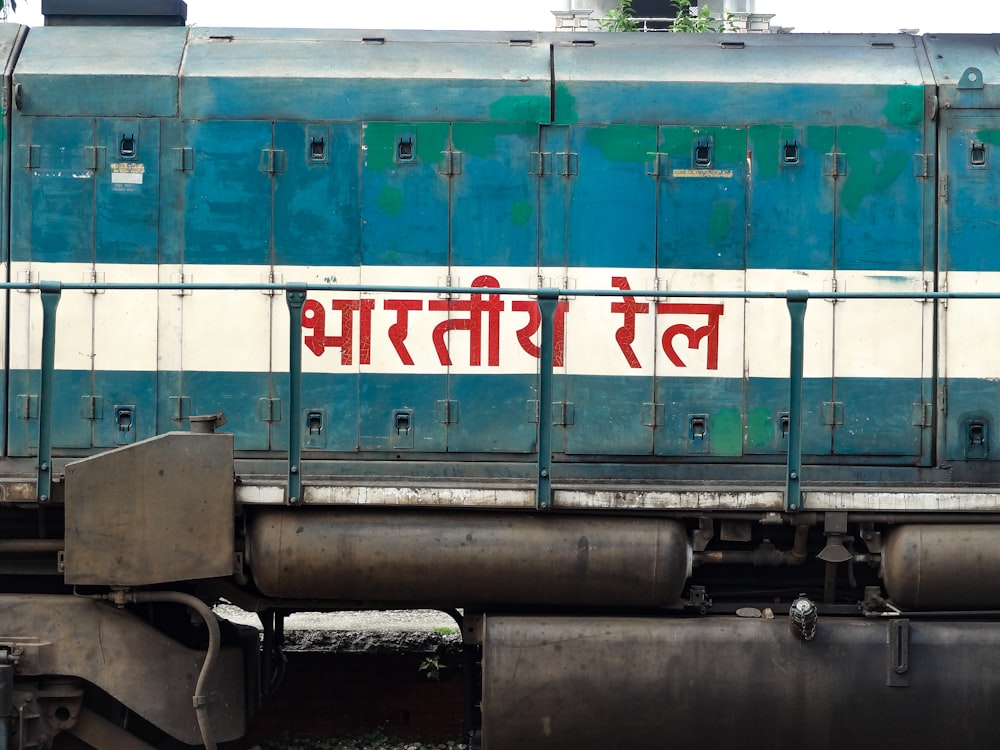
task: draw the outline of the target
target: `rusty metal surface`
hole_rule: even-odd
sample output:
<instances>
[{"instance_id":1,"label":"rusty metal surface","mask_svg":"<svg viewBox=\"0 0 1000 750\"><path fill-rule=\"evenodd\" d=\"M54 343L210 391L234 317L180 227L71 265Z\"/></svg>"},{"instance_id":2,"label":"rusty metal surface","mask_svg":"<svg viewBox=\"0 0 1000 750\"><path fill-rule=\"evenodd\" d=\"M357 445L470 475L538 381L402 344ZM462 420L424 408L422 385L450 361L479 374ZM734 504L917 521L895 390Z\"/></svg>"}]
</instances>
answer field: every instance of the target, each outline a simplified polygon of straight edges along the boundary
<instances>
[{"instance_id":1,"label":"rusty metal surface","mask_svg":"<svg viewBox=\"0 0 1000 750\"><path fill-rule=\"evenodd\" d=\"M396 603L433 603L441 605L518 604L631 606L662 606L677 603L689 571L690 555L683 523L668 520L519 515L490 512L434 512L405 510L305 508L297 509L258 508L248 515L248 562L258 588L268 596Z\"/></svg>"},{"instance_id":2,"label":"rusty metal surface","mask_svg":"<svg viewBox=\"0 0 1000 750\"><path fill-rule=\"evenodd\" d=\"M910 524L892 529L887 535L882 552L882 580L894 604L908 608L1000 608L1000 524L960 525Z\"/></svg>"},{"instance_id":3,"label":"rusty metal surface","mask_svg":"<svg viewBox=\"0 0 1000 750\"><path fill-rule=\"evenodd\" d=\"M68 675L82 678L101 688L148 721L182 742L193 744L201 741L192 700L205 653L188 649L127 612L85 597L7 595L0 597L0 643L19 642L22 653L18 666L18 676ZM245 727L242 654L237 649L224 649L209 685L209 715L217 741L227 741L241 736Z\"/></svg>"},{"instance_id":4,"label":"rusty metal surface","mask_svg":"<svg viewBox=\"0 0 1000 750\"><path fill-rule=\"evenodd\" d=\"M995 742L1000 681L994 662L1000 634L997 623L909 622L907 648L892 652L892 621L820 618L815 639L806 643L794 640L784 614L772 620L719 617L694 619L618 618L487 618L484 652L483 750L669 747L673 750L700 748L739 748L743 750L798 747L835 750L850 747L986 747ZM910 679L901 681L893 664Z\"/></svg>"},{"instance_id":5,"label":"rusty metal surface","mask_svg":"<svg viewBox=\"0 0 1000 750\"><path fill-rule=\"evenodd\" d=\"M69 464L66 468L66 583L133 586L231 575L233 568L235 543L234 538L232 461L233 439L231 434L206 435L171 433Z\"/></svg>"}]
</instances>

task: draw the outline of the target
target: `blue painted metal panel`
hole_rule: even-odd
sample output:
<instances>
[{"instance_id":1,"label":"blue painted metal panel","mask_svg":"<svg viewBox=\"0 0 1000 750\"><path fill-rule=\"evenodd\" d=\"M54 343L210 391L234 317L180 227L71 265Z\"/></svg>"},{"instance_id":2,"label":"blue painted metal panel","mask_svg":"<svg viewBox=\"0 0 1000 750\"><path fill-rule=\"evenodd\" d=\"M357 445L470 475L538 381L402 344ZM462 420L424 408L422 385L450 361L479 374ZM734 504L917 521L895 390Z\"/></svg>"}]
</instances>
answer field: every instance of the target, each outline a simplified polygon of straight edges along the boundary
<instances>
[{"instance_id":1,"label":"blue painted metal panel","mask_svg":"<svg viewBox=\"0 0 1000 750\"><path fill-rule=\"evenodd\" d=\"M945 428L945 458L950 461L970 461L1000 460L1000 381L968 378L949 378L947 387L948 407ZM977 434L974 425L983 425Z\"/></svg>"},{"instance_id":2,"label":"blue painted metal panel","mask_svg":"<svg viewBox=\"0 0 1000 750\"><path fill-rule=\"evenodd\" d=\"M413 33L375 32L366 41L362 32L303 30L193 29L182 72L183 117L195 119L231 118L318 121L439 121L548 122L550 113L548 45L510 44L509 38L498 35L451 36L425 34L420 38L447 43L432 44L411 38Z\"/></svg>"},{"instance_id":3,"label":"blue painted metal panel","mask_svg":"<svg viewBox=\"0 0 1000 750\"><path fill-rule=\"evenodd\" d=\"M461 161L452 161L451 226L451 265L518 266L536 266L538 261L538 177L532 174L532 153L538 149L538 125L531 123L455 123L452 127L452 147Z\"/></svg>"},{"instance_id":4,"label":"blue painted metal panel","mask_svg":"<svg viewBox=\"0 0 1000 750\"><path fill-rule=\"evenodd\" d=\"M785 378L751 378L746 381L745 412L745 438L743 452L747 455L784 455L788 448L788 428L782 424L782 416L789 413L789 383ZM803 380L802 407L802 454L820 456L829 455L832 451L832 427L824 418L823 404L832 401L833 387L831 379L810 378Z\"/></svg>"},{"instance_id":5,"label":"blue painted metal panel","mask_svg":"<svg viewBox=\"0 0 1000 750\"><path fill-rule=\"evenodd\" d=\"M360 445L362 450L397 451L427 451L442 452L447 449L447 425L443 418L442 406L447 390L447 375L384 375L366 374L361 378L360 397ZM397 420L397 414L406 415L401 422Z\"/></svg>"},{"instance_id":6,"label":"blue painted metal panel","mask_svg":"<svg viewBox=\"0 0 1000 750\"><path fill-rule=\"evenodd\" d=\"M967 120L963 118L947 129L941 139L941 168L947 182L947 197L939 204L941 227L940 245L942 253L941 263L943 271L1000 271L1000 254L991 250L1000 247L1000 193L996 188L1000 183L1000 130L996 123L980 118ZM981 147L974 157L973 147Z\"/></svg>"},{"instance_id":7,"label":"blue painted metal panel","mask_svg":"<svg viewBox=\"0 0 1000 750\"><path fill-rule=\"evenodd\" d=\"M922 90L913 83L932 83L922 66L923 52L912 37L847 35L746 35L736 39L730 36L705 34L674 36L666 44L659 34L601 35L594 45L557 44L554 51L556 123L667 123L686 126L806 123L832 125L844 122L882 126L923 111ZM893 88L906 84L916 89L917 99L894 99Z\"/></svg>"},{"instance_id":8,"label":"blue painted metal panel","mask_svg":"<svg viewBox=\"0 0 1000 750\"><path fill-rule=\"evenodd\" d=\"M445 123L369 123L364 126L364 161L362 173L362 260L365 265L448 265L449 227L449 177L438 172L450 143L449 126Z\"/></svg>"},{"instance_id":9,"label":"blue painted metal panel","mask_svg":"<svg viewBox=\"0 0 1000 750\"><path fill-rule=\"evenodd\" d=\"M651 455L653 450L653 423L658 417L653 402L653 377L641 377L569 376L566 385L567 400L575 404L574 423L566 427L566 452L572 454Z\"/></svg>"},{"instance_id":10,"label":"blue painted metal panel","mask_svg":"<svg viewBox=\"0 0 1000 750\"><path fill-rule=\"evenodd\" d=\"M530 452L535 450L536 436L535 399L537 399L537 377L533 375L513 375L499 376L468 374L450 374L448 385L449 399L457 403L458 419L448 426L448 451L453 452Z\"/></svg>"},{"instance_id":11,"label":"blue painted metal panel","mask_svg":"<svg viewBox=\"0 0 1000 750\"><path fill-rule=\"evenodd\" d=\"M759 125L749 128L749 150L752 156L752 181L748 199L747 268L828 269L831 273L834 266L834 179L824 173L825 155L834 151L835 128L827 126L804 125L800 126Z\"/></svg>"},{"instance_id":12,"label":"blue painted metal panel","mask_svg":"<svg viewBox=\"0 0 1000 750\"><path fill-rule=\"evenodd\" d=\"M271 176L267 169L272 140L271 122L215 121L185 123L186 146L192 149L193 166L186 174L184 190L184 263L269 265L271 261ZM273 164L276 169L281 169L282 155L275 153Z\"/></svg>"},{"instance_id":13,"label":"blue painted metal panel","mask_svg":"<svg viewBox=\"0 0 1000 750\"><path fill-rule=\"evenodd\" d=\"M664 154L665 174L659 180L657 264L660 268L742 269L746 266L746 210L745 189L747 134L744 128L687 128L661 127L658 152Z\"/></svg>"},{"instance_id":14,"label":"blue painted metal panel","mask_svg":"<svg viewBox=\"0 0 1000 750\"><path fill-rule=\"evenodd\" d=\"M157 424L156 404L157 398L157 383L156 372L112 372L99 370L94 372L93 383L93 392L101 397L100 411L95 410L92 422L92 446L97 447L111 448L149 438L160 432L168 431ZM119 414L122 408L128 408L128 415Z\"/></svg>"},{"instance_id":15,"label":"blue painted metal panel","mask_svg":"<svg viewBox=\"0 0 1000 750\"><path fill-rule=\"evenodd\" d=\"M275 148L284 153L284 169L276 175L274 189L274 264L279 265L356 266L360 264L361 217L360 212L360 178L361 124L278 122L274 126Z\"/></svg>"},{"instance_id":16,"label":"blue painted metal panel","mask_svg":"<svg viewBox=\"0 0 1000 750\"><path fill-rule=\"evenodd\" d=\"M922 135L920 113L916 112L912 129L843 125L837 128L837 150L844 155L845 174L837 178L836 265L838 269L911 271L923 269L923 191L928 181L916 174L917 157L925 152ZM904 90L896 96L903 97L909 95Z\"/></svg>"},{"instance_id":17,"label":"blue painted metal panel","mask_svg":"<svg viewBox=\"0 0 1000 750\"><path fill-rule=\"evenodd\" d=\"M570 176L561 175L550 169L546 171L539 170L539 215L540 219L539 240L539 265L548 268L566 268L568 264L569 195L568 191ZM561 126L544 126L540 128L539 154L569 153L569 128Z\"/></svg>"},{"instance_id":18,"label":"blue painted metal panel","mask_svg":"<svg viewBox=\"0 0 1000 750\"><path fill-rule=\"evenodd\" d=\"M656 204L655 181L648 173L651 156L656 150L656 131L655 127L614 125L597 127L577 126L570 129L570 159L578 162L578 169L571 163L567 166L575 173L568 178L570 209L568 229L569 247L569 266L653 268L655 261ZM563 167L557 152L553 157L556 171Z\"/></svg>"},{"instance_id":19,"label":"blue painted metal panel","mask_svg":"<svg viewBox=\"0 0 1000 750\"><path fill-rule=\"evenodd\" d=\"M186 28L60 27L40 27L31 30L18 63L14 81L23 85L23 111L25 115L131 117L176 117L178 106L177 72L180 67L187 35Z\"/></svg>"},{"instance_id":20,"label":"blue painted metal panel","mask_svg":"<svg viewBox=\"0 0 1000 750\"><path fill-rule=\"evenodd\" d=\"M82 409L83 398L92 393L92 376L90 371L57 370L54 374L52 441L52 449L83 449L91 447L91 434L92 424ZM9 372L8 413L8 449L11 456L37 455L38 437L38 398L40 383L39 370L13 370Z\"/></svg>"},{"instance_id":21,"label":"blue painted metal panel","mask_svg":"<svg viewBox=\"0 0 1000 750\"><path fill-rule=\"evenodd\" d=\"M160 158L159 121L154 119L99 119L97 123L97 145L105 149L106 165L96 172L96 241L95 258L97 263L159 263Z\"/></svg>"},{"instance_id":22,"label":"blue painted metal panel","mask_svg":"<svg viewBox=\"0 0 1000 750\"><path fill-rule=\"evenodd\" d=\"M268 419L284 423L287 418L287 401L274 403L272 408L268 409L267 400L276 398L271 391L271 377L268 373L184 371L182 375L183 388L180 394L190 398L190 414L212 414L221 411L225 413L228 423L221 431L234 434L235 450L264 450L270 449Z\"/></svg>"},{"instance_id":23,"label":"blue painted metal panel","mask_svg":"<svg viewBox=\"0 0 1000 750\"><path fill-rule=\"evenodd\" d=\"M654 454L668 456L716 456L737 457L742 455L744 430L743 409L743 380L734 378L682 378L656 377L656 403L663 404L664 419L654 434Z\"/></svg>"},{"instance_id":24,"label":"blue painted metal panel","mask_svg":"<svg viewBox=\"0 0 1000 750\"><path fill-rule=\"evenodd\" d=\"M94 257L94 223L95 171L87 157L98 158L94 151L94 123L91 119L15 117L13 124L13 142L17 165L12 171L12 259L16 261L91 263Z\"/></svg>"},{"instance_id":25,"label":"blue painted metal panel","mask_svg":"<svg viewBox=\"0 0 1000 750\"><path fill-rule=\"evenodd\" d=\"M302 410L299 416L299 426L302 447L306 450L357 451L359 443L358 431L359 415L358 378L356 374L332 375L304 373L302 377ZM282 421L272 423L271 438L271 449L287 450L289 426L284 413ZM286 376L279 373L273 376L274 393L283 405L290 403Z\"/></svg>"},{"instance_id":26,"label":"blue painted metal panel","mask_svg":"<svg viewBox=\"0 0 1000 750\"><path fill-rule=\"evenodd\" d=\"M843 404L843 423L834 428L834 454L839 455L893 456L908 456L918 460L922 450L922 436L926 430L920 426L922 383L921 379L901 378L882 379L836 377L834 387L834 401Z\"/></svg>"}]
</instances>

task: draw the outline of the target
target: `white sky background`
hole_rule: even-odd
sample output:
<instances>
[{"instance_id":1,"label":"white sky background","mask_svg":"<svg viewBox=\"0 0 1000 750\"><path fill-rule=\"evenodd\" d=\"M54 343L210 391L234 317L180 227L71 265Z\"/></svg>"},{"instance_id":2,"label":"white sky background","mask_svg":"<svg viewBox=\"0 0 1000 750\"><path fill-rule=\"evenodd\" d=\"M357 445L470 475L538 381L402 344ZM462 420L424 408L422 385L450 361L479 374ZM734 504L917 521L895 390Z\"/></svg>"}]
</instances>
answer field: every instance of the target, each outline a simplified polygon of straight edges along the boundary
<instances>
[{"instance_id":1,"label":"white sky background","mask_svg":"<svg viewBox=\"0 0 1000 750\"><path fill-rule=\"evenodd\" d=\"M188 0L188 22L201 26L300 27L329 27L382 29L405 28L534 30L554 30L554 20L550 9L566 7L565 0L374 0ZM1000 33L1000 0L756 0L756 12L776 14L772 24L791 27L800 32L896 32L903 28L946 33ZM42 25L41 0L17 0L18 10L8 15L8 21L34 26Z\"/></svg>"}]
</instances>

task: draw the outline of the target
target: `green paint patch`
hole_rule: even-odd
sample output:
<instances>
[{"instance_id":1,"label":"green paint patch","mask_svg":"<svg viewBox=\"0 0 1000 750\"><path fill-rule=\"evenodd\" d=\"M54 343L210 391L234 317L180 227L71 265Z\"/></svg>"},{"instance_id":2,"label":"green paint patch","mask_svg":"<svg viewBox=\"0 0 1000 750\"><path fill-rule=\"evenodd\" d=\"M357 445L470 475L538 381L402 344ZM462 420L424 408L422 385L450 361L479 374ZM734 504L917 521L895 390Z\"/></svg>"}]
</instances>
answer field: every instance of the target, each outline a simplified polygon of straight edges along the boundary
<instances>
[{"instance_id":1,"label":"green paint patch","mask_svg":"<svg viewBox=\"0 0 1000 750\"><path fill-rule=\"evenodd\" d=\"M709 218L709 240L714 245L721 245L725 244L731 233L733 226L733 216L734 212L732 203L728 201L717 201L712 207Z\"/></svg>"},{"instance_id":2,"label":"green paint patch","mask_svg":"<svg viewBox=\"0 0 1000 750\"><path fill-rule=\"evenodd\" d=\"M609 161L636 163L644 163L650 159L649 154L656 149L656 128L651 126L609 126L598 128L591 128L586 131L586 139L588 143L599 150L604 158Z\"/></svg>"},{"instance_id":3,"label":"green paint patch","mask_svg":"<svg viewBox=\"0 0 1000 750\"><path fill-rule=\"evenodd\" d=\"M503 158L503 142L508 139L521 140L521 144L515 144L515 148L524 148L523 140L528 137L534 140L528 145L533 147L537 140L538 126L532 123L454 123L452 137L455 149L471 156L482 158Z\"/></svg>"},{"instance_id":4,"label":"green paint patch","mask_svg":"<svg viewBox=\"0 0 1000 750\"><path fill-rule=\"evenodd\" d=\"M771 411L765 408L754 408L747 411L746 420L746 439L748 447L756 449L763 449L771 447L775 436L775 427Z\"/></svg>"},{"instance_id":5,"label":"green paint patch","mask_svg":"<svg viewBox=\"0 0 1000 750\"><path fill-rule=\"evenodd\" d=\"M893 185L912 164L913 154L901 149L886 148L887 134L880 129L857 126L842 126L838 132L838 149L847 155L847 173L843 181L841 204L847 213L852 214L857 212L865 198L872 195L888 193Z\"/></svg>"},{"instance_id":6,"label":"green paint patch","mask_svg":"<svg viewBox=\"0 0 1000 750\"><path fill-rule=\"evenodd\" d=\"M390 216L397 216L402 213L404 205L404 192L399 188L389 186L385 186L380 192L377 203L380 210L384 213Z\"/></svg>"},{"instance_id":7,"label":"green paint patch","mask_svg":"<svg viewBox=\"0 0 1000 750\"><path fill-rule=\"evenodd\" d=\"M564 84L557 84L555 90L555 122L559 124L573 124L578 122L579 117L576 103L576 99L570 92L569 88Z\"/></svg>"},{"instance_id":8,"label":"green paint patch","mask_svg":"<svg viewBox=\"0 0 1000 750\"><path fill-rule=\"evenodd\" d=\"M754 158L754 166L757 178L763 180L777 178L782 134L782 129L776 125L762 125L751 128L751 146Z\"/></svg>"},{"instance_id":9,"label":"green paint patch","mask_svg":"<svg viewBox=\"0 0 1000 750\"><path fill-rule=\"evenodd\" d=\"M498 121L517 122L524 122L536 124L549 121L551 104L549 97L538 95L532 96L505 96L493 102L489 108L490 119Z\"/></svg>"},{"instance_id":10,"label":"green paint patch","mask_svg":"<svg viewBox=\"0 0 1000 750\"><path fill-rule=\"evenodd\" d=\"M743 425L741 411L737 408L720 409L712 415L711 430L711 446L713 455L734 456L742 455L743 443Z\"/></svg>"},{"instance_id":11,"label":"green paint patch","mask_svg":"<svg viewBox=\"0 0 1000 750\"><path fill-rule=\"evenodd\" d=\"M409 141L412 145L412 151L417 161L427 165L436 165L443 160L442 152L446 150L449 136L449 125L445 123L422 123L418 124L371 122L364 126L365 166L370 171L386 171L398 165L397 158L400 140ZM402 165L408 167L412 165Z\"/></svg>"},{"instance_id":12,"label":"green paint patch","mask_svg":"<svg viewBox=\"0 0 1000 750\"><path fill-rule=\"evenodd\" d=\"M889 88L887 106L882 110L890 126L911 128L920 124L923 119L924 104L922 86L895 86Z\"/></svg>"},{"instance_id":13,"label":"green paint patch","mask_svg":"<svg viewBox=\"0 0 1000 750\"><path fill-rule=\"evenodd\" d=\"M534 212L534 207L530 202L521 200L512 204L511 211L511 220L517 226L524 226L529 222Z\"/></svg>"},{"instance_id":14,"label":"green paint patch","mask_svg":"<svg viewBox=\"0 0 1000 750\"><path fill-rule=\"evenodd\" d=\"M975 139L981 142L992 145L1000 145L1000 130L978 130L974 135Z\"/></svg>"}]
</instances>

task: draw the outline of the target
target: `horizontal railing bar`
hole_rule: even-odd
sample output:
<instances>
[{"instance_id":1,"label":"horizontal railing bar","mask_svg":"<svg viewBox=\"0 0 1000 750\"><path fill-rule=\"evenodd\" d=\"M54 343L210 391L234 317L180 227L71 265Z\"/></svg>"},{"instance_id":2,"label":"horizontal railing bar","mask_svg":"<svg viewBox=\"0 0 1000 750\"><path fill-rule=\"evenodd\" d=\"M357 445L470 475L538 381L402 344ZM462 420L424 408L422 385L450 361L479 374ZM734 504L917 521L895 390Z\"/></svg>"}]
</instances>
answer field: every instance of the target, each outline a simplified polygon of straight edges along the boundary
<instances>
[{"instance_id":1,"label":"horizontal railing bar","mask_svg":"<svg viewBox=\"0 0 1000 750\"><path fill-rule=\"evenodd\" d=\"M993 292L902 292L880 291L845 292L702 290L584 289L567 289L547 287L482 287L342 284L297 284L296 288L311 292L402 293L415 294L491 294L534 297L553 289L559 296L587 297L709 298L730 299L788 299L790 295L804 295L804 299L831 300L956 300L1000 299L1000 290ZM256 291L286 292L290 285L286 283L193 283L123 282L42 282L56 284L64 291ZM0 289L18 291L40 291L41 283L0 282Z\"/></svg>"}]
</instances>

